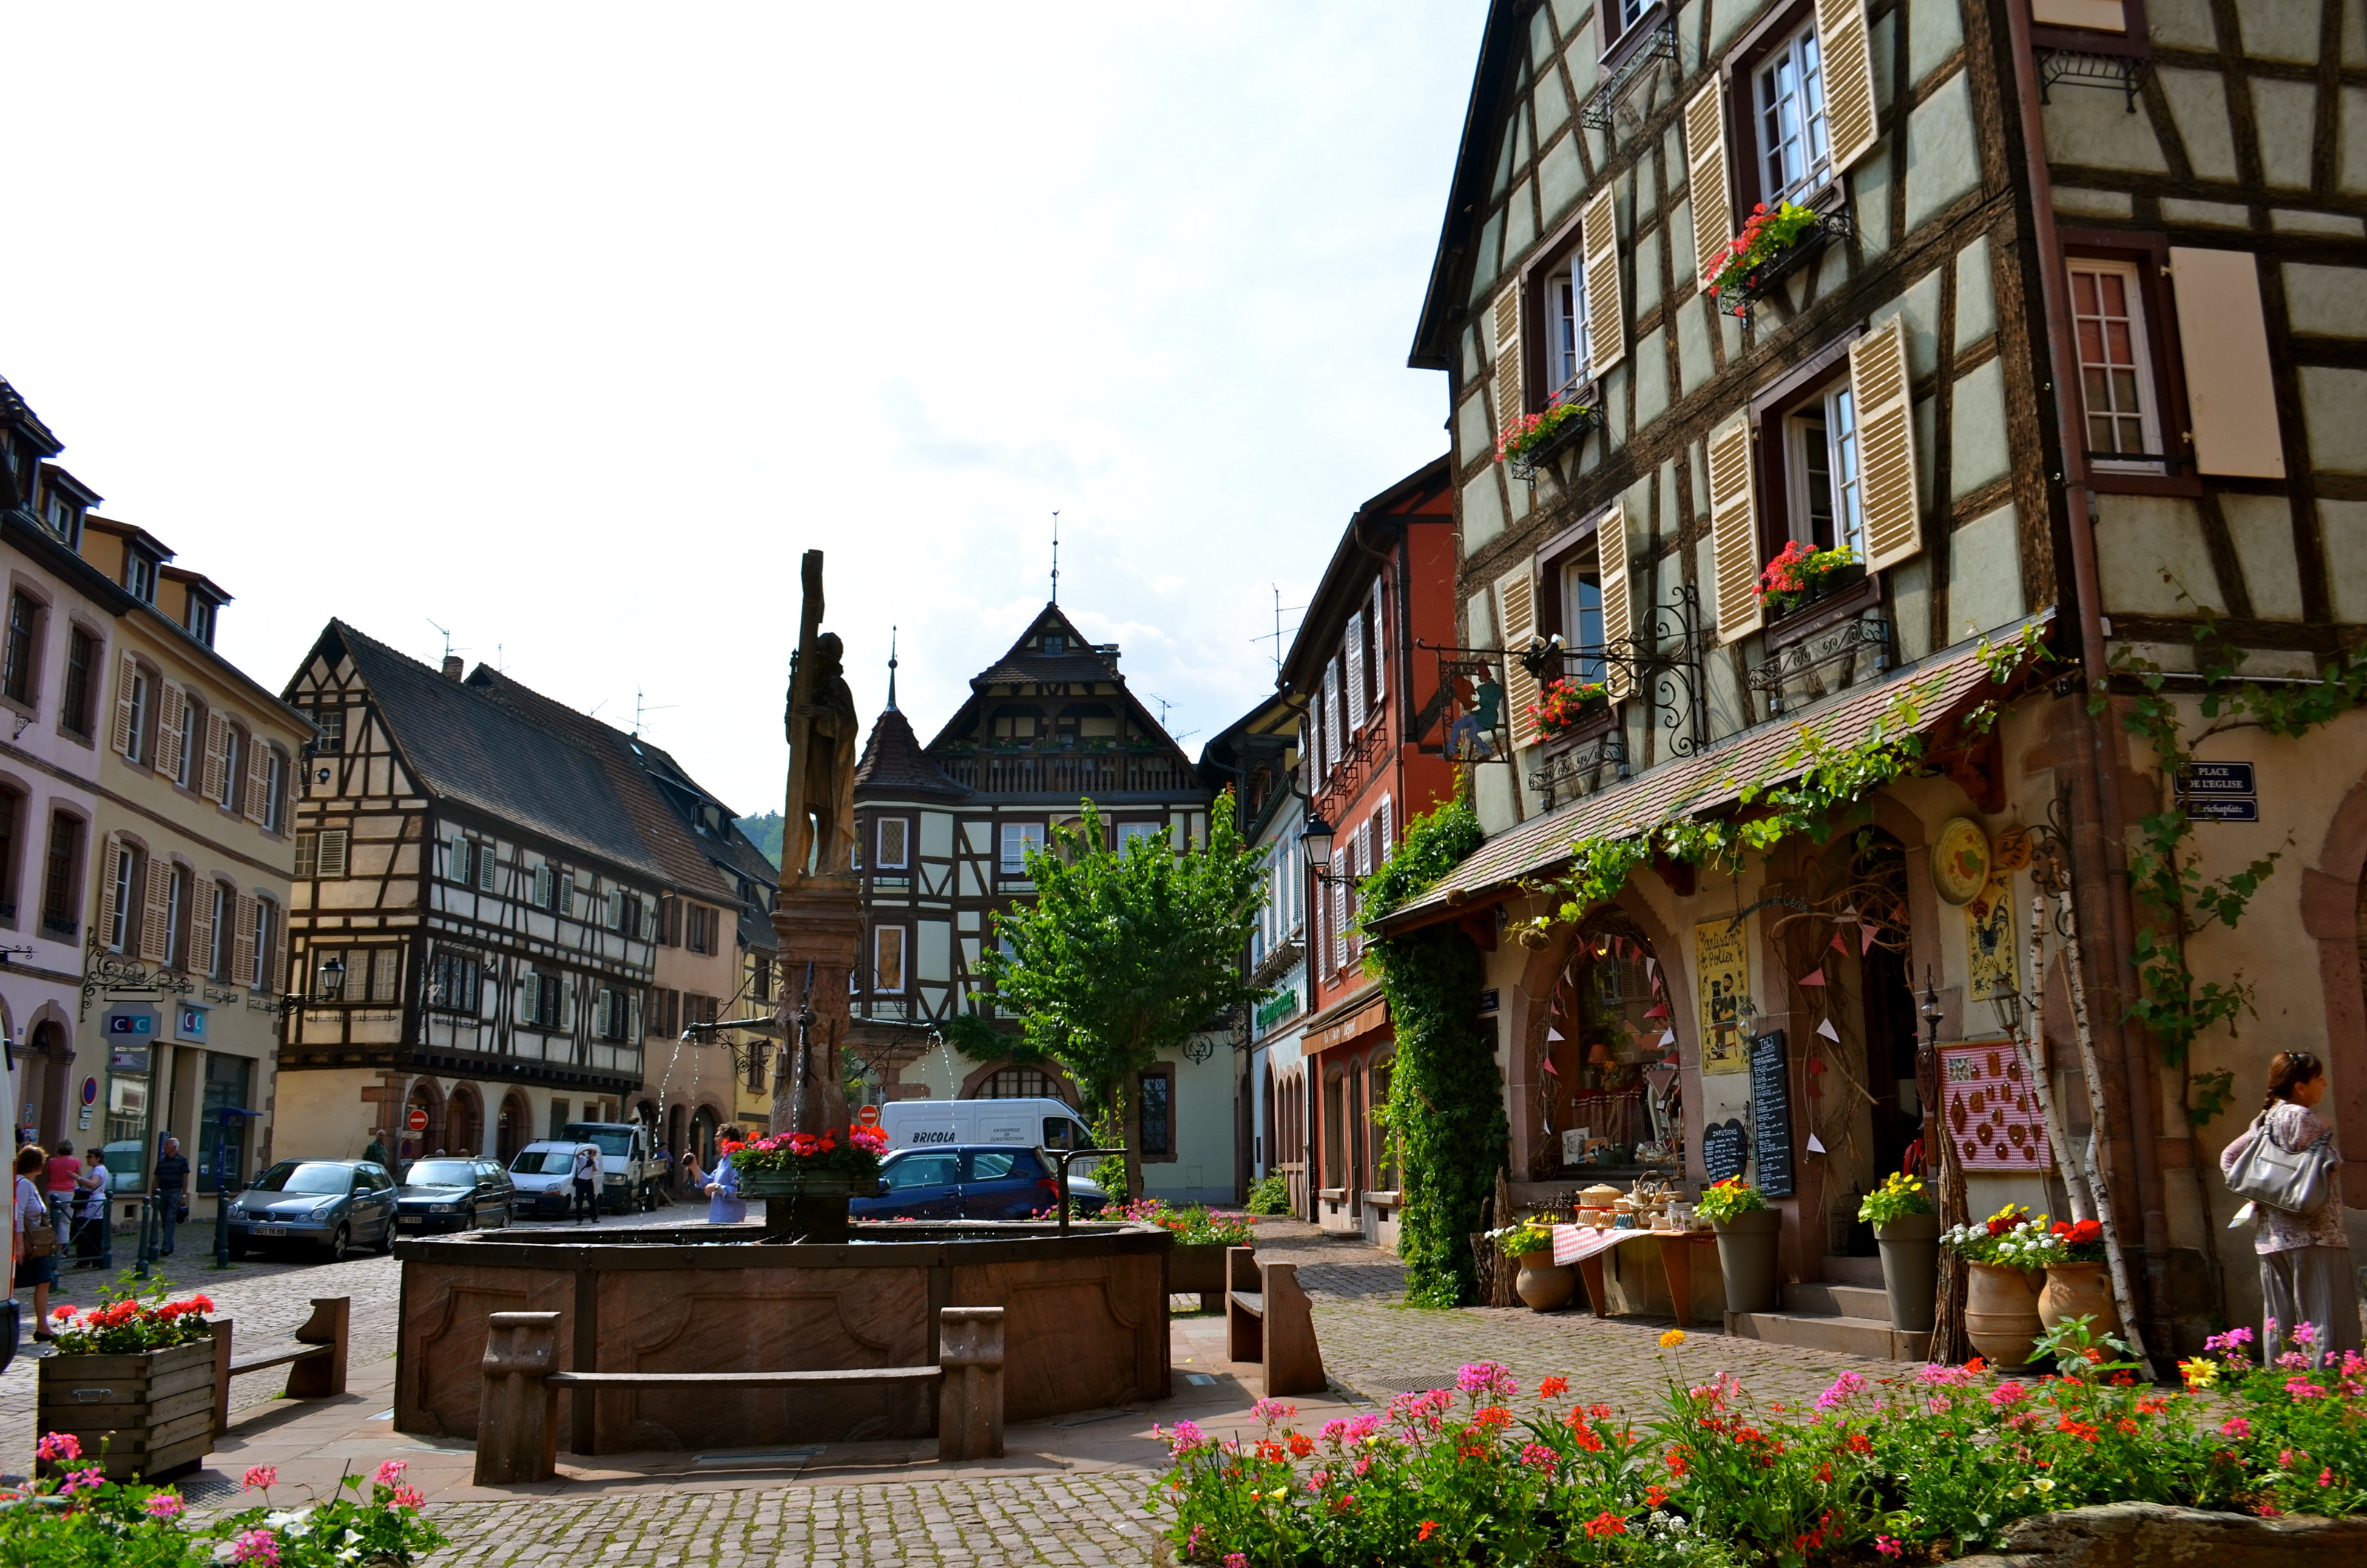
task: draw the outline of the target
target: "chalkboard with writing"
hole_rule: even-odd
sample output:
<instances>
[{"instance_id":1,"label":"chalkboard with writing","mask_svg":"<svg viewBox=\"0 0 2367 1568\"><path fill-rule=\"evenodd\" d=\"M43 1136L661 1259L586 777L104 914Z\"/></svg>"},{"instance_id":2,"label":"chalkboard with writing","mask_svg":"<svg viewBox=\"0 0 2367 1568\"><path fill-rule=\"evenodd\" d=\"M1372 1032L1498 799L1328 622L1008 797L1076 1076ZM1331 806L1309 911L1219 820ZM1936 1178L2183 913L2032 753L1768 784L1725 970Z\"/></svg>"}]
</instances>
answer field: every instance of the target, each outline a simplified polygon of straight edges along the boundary
<instances>
[{"instance_id":1,"label":"chalkboard with writing","mask_svg":"<svg viewBox=\"0 0 2367 1568\"><path fill-rule=\"evenodd\" d=\"M1704 1170L1712 1182L1740 1177L1745 1169L1748 1149L1747 1133L1739 1121L1729 1120L1722 1123L1712 1124L1704 1129L1702 1146L1702 1157Z\"/></svg>"},{"instance_id":2,"label":"chalkboard with writing","mask_svg":"<svg viewBox=\"0 0 2367 1568\"><path fill-rule=\"evenodd\" d=\"M1752 1133L1758 1156L1758 1188L1769 1197L1782 1197L1793 1194L1792 1116L1784 1035L1780 1029L1752 1037L1749 1050L1749 1069L1751 1084Z\"/></svg>"}]
</instances>

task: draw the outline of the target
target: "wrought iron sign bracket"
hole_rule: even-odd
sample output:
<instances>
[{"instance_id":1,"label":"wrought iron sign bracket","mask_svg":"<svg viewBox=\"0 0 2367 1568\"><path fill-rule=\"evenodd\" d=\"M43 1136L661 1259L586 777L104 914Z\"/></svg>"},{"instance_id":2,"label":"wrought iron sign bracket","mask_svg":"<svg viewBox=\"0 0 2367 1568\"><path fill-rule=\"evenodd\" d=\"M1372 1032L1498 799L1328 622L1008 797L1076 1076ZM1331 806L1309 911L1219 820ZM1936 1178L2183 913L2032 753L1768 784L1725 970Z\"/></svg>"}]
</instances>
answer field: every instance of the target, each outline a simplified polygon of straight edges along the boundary
<instances>
[{"instance_id":1,"label":"wrought iron sign bracket","mask_svg":"<svg viewBox=\"0 0 2367 1568\"><path fill-rule=\"evenodd\" d=\"M1680 63L1674 21L1662 21L1640 40L1636 48L1586 100L1579 115L1582 126L1607 132L1613 129L1615 113L1620 101L1636 84L1648 77L1654 62L1665 61L1673 67Z\"/></svg>"},{"instance_id":2,"label":"wrought iron sign bracket","mask_svg":"<svg viewBox=\"0 0 2367 1568\"><path fill-rule=\"evenodd\" d=\"M1751 669L1747 683L1752 691L1765 694L1768 717L1779 717L1794 705L1789 689L1794 682L1811 682L1819 687L1806 700L1825 695L1824 686L1839 691L1851 683L1845 677L1827 682L1820 673L1836 666L1849 666L1862 653L1871 653L1873 671L1879 675L1891 665L1889 622L1879 614L1868 613L1849 619L1791 646Z\"/></svg>"},{"instance_id":3,"label":"wrought iron sign bracket","mask_svg":"<svg viewBox=\"0 0 2367 1568\"><path fill-rule=\"evenodd\" d=\"M1700 626L1698 592L1688 583L1672 588L1666 602L1654 604L1643 633L1580 652L1566 652L1564 658L1617 667L1627 672L1630 689L1647 695L1667 738L1668 753L1676 756L1692 756L1707 745L1707 685L1704 671L1704 641Z\"/></svg>"},{"instance_id":4,"label":"wrought iron sign bracket","mask_svg":"<svg viewBox=\"0 0 2367 1568\"><path fill-rule=\"evenodd\" d=\"M2126 113L2135 114L2135 97L2151 76L2151 62L2135 55L2088 53L2069 50L2051 49L2038 51L2043 102L2051 102L2050 88L2056 84L2123 91Z\"/></svg>"}]
</instances>

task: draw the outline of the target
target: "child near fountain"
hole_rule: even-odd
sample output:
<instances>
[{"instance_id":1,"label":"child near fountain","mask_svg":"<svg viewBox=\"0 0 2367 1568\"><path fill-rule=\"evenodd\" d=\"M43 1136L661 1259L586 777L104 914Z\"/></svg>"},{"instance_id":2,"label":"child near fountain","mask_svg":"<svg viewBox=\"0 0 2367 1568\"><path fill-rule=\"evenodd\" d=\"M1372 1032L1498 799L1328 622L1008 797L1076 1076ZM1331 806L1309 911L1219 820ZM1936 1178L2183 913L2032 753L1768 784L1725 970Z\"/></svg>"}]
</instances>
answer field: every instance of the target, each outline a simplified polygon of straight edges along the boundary
<instances>
[{"instance_id":1,"label":"child near fountain","mask_svg":"<svg viewBox=\"0 0 2367 1568\"><path fill-rule=\"evenodd\" d=\"M704 1189L710 1201L708 1223L715 1224L737 1224L746 1219L746 1203L740 1194L739 1170L731 1156L743 1141L742 1131L737 1125L722 1128L719 1135L717 1168Z\"/></svg>"}]
</instances>

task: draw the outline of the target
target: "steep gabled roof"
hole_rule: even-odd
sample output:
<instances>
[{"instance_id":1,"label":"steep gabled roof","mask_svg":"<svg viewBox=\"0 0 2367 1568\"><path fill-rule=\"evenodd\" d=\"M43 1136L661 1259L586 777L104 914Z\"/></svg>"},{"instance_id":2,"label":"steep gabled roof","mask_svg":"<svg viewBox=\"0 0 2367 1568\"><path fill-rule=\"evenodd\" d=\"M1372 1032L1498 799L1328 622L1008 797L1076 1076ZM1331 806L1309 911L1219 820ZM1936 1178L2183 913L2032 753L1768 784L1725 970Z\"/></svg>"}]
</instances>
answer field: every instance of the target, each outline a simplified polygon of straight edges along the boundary
<instances>
[{"instance_id":1,"label":"steep gabled roof","mask_svg":"<svg viewBox=\"0 0 2367 1568\"><path fill-rule=\"evenodd\" d=\"M946 775L924 752L903 713L891 706L879 714L856 767L855 782L858 799L866 795L957 799L973 793Z\"/></svg>"},{"instance_id":2,"label":"steep gabled roof","mask_svg":"<svg viewBox=\"0 0 2367 1568\"><path fill-rule=\"evenodd\" d=\"M352 659L414 780L426 792L662 882L670 878L638 833L599 759L581 745L533 722L484 690L454 680L337 620L332 620L304 663L318 656L333 666L342 658Z\"/></svg>"},{"instance_id":3,"label":"steep gabled roof","mask_svg":"<svg viewBox=\"0 0 2367 1568\"><path fill-rule=\"evenodd\" d=\"M715 807L725 825L723 837L696 834L699 847L728 880L742 876L762 887L777 888L778 870L737 824L737 812L696 781L672 754L643 738L633 738L629 743L641 762L678 809L696 815L690 801Z\"/></svg>"},{"instance_id":4,"label":"steep gabled roof","mask_svg":"<svg viewBox=\"0 0 2367 1568\"><path fill-rule=\"evenodd\" d=\"M1469 271L1464 265L1472 244L1475 214L1485 203L1493 164L1492 153L1501 120L1501 103L1526 37L1525 16L1535 8L1520 0L1490 0L1442 228L1408 363L1413 368L1445 369L1451 365L1447 322L1462 301L1455 291L1465 287Z\"/></svg>"},{"instance_id":5,"label":"steep gabled roof","mask_svg":"<svg viewBox=\"0 0 2367 1568\"><path fill-rule=\"evenodd\" d=\"M1016 641L995 663L971 679L973 691L991 684L1082 682L1117 680L1116 647L1096 646L1084 637L1053 602L1043 609ZM1061 652L1048 652L1040 645L1048 633L1061 638Z\"/></svg>"},{"instance_id":6,"label":"steep gabled roof","mask_svg":"<svg viewBox=\"0 0 2367 1568\"><path fill-rule=\"evenodd\" d=\"M53 457L62 449L62 446L16 389L5 378L0 378L0 417L19 423L47 446L42 457Z\"/></svg>"}]
</instances>

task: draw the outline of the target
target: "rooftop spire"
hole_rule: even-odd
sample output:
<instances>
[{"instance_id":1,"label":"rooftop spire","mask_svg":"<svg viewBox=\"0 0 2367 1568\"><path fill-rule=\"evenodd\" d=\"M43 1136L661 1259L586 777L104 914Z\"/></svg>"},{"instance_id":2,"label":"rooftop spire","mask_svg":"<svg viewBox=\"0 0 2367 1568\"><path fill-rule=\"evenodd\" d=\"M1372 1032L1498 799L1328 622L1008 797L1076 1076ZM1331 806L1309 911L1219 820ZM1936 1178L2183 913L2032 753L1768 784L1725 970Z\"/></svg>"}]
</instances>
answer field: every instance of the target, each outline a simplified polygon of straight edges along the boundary
<instances>
[{"instance_id":1,"label":"rooftop spire","mask_svg":"<svg viewBox=\"0 0 2367 1568\"><path fill-rule=\"evenodd\" d=\"M1051 586L1050 602L1056 606L1058 602L1058 582L1059 574L1058 565L1058 522L1059 513L1056 509L1052 513L1052 528Z\"/></svg>"},{"instance_id":2,"label":"rooftop spire","mask_svg":"<svg viewBox=\"0 0 2367 1568\"><path fill-rule=\"evenodd\" d=\"M891 624L891 649L888 666L889 672L886 708L891 711L897 709L896 688L896 672L898 666L896 649L897 627Z\"/></svg>"}]
</instances>

